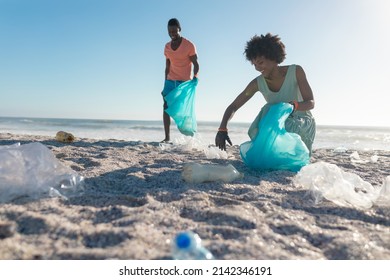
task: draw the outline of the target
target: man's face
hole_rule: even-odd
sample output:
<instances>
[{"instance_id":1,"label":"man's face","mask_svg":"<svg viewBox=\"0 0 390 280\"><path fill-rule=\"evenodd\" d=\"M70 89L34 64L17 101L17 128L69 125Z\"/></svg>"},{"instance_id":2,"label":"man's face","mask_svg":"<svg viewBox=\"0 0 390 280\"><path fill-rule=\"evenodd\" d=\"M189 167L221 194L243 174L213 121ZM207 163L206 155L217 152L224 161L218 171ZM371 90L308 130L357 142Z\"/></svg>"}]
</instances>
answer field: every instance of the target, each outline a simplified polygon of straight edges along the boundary
<instances>
[{"instance_id":1,"label":"man's face","mask_svg":"<svg viewBox=\"0 0 390 280\"><path fill-rule=\"evenodd\" d=\"M168 33L170 37L172 40L173 41L178 40L180 37L180 29L176 26L168 26Z\"/></svg>"}]
</instances>

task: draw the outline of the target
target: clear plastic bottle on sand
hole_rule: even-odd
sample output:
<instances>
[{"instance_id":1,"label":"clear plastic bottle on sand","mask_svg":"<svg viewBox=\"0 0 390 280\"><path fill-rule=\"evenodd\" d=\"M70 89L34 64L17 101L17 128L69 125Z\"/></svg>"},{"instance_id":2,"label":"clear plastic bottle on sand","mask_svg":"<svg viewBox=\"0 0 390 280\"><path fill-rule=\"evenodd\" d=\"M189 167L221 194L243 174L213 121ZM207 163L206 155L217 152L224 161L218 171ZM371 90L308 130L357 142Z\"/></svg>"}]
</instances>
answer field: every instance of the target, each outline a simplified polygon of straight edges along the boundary
<instances>
[{"instance_id":1,"label":"clear plastic bottle on sand","mask_svg":"<svg viewBox=\"0 0 390 280\"><path fill-rule=\"evenodd\" d=\"M182 232L177 234L173 240L172 245L172 253L173 259L178 260L210 260L214 258L211 252L201 245L201 239L198 234L194 233L190 231L185 231L187 232Z\"/></svg>"},{"instance_id":2,"label":"clear plastic bottle on sand","mask_svg":"<svg viewBox=\"0 0 390 280\"><path fill-rule=\"evenodd\" d=\"M221 181L227 183L243 177L243 175L235 169L233 165L230 164L226 165L206 164L192 163L188 163L184 165L182 173L182 177L186 182L193 183L198 183L216 181Z\"/></svg>"}]
</instances>

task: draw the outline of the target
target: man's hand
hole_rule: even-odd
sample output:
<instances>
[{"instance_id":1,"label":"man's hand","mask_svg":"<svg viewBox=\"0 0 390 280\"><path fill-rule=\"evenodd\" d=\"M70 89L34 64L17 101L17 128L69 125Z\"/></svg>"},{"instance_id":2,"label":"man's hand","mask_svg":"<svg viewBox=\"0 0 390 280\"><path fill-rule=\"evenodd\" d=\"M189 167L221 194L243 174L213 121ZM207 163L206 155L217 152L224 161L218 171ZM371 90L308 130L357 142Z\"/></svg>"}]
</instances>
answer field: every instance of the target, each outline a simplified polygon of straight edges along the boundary
<instances>
[{"instance_id":1,"label":"man's hand","mask_svg":"<svg viewBox=\"0 0 390 280\"><path fill-rule=\"evenodd\" d=\"M226 131L218 131L218 132L215 139L215 143L218 148L222 150L226 151L226 140L232 147L232 143L228 135L228 132Z\"/></svg>"}]
</instances>

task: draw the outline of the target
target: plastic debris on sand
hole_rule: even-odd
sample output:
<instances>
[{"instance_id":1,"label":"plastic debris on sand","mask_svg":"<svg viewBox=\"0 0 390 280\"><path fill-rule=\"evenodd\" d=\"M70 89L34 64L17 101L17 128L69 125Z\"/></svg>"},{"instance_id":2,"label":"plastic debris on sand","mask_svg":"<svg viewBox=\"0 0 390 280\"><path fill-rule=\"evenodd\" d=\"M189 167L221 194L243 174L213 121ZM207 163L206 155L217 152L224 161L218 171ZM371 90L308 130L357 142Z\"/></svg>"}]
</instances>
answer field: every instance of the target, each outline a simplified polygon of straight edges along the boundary
<instances>
[{"instance_id":1,"label":"plastic debris on sand","mask_svg":"<svg viewBox=\"0 0 390 280\"><path fill-rule=\"evenodd\" d=\"M356 174L344 171L334 164L323 162L317 162L303 167L294 178L294 184L303 186L308 189L315 201L315 203L319 203L324 198L341 206L352 206L358 208L368 209L375 205L389 207L390 205L390 176L386 177L382 186L374 186L364 180Z\"/></svg>"},{"instance_id":2,"label":"plastic debris on sand","mask_svg":"<svg viewBox=\"0 0 390 280\"><path fill-rule=\"evenodd\" d=\"M34 198L50 197L57 196L67 199L69 195L79 194L83 187L84 178L69 167L62 164L54 155L51 150L41 143L36 142L22 145L18 144L4 146L0 146L0 203L9 202L20 197L26 196Z\"/></svg>"}]
</instances>

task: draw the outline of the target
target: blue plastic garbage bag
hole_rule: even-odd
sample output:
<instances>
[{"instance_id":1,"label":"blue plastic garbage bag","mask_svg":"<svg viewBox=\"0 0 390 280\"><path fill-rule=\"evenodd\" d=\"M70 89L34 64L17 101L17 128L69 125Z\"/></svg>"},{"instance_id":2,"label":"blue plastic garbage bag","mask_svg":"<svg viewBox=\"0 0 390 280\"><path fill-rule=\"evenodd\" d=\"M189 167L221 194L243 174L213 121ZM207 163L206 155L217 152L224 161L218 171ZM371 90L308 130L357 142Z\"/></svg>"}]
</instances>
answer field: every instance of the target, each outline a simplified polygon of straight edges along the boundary
<instances>
[{"instance_id":1,"label":"blue plastic garbage bag","mask_svg":"<svg viewBox=\"0 0 390 280\"><path fill-rule=\"evenodd\" d=\"M288 103L277 103L269 106L268 110L262 117L258 124L257 129L251 129L258 133L250 135L252 140L241 144L240 149L241 156L245 164L251 168L261 170L282 170L299 171L304 166L308 164L310 159L309 150L303 142L298 134L287 132L285 128L285 121L291 113L293 109L292 105Z\"/></svg>"},{"instance_id":2,"label":"blue plastic garbage bag","mask_svg":"<svg viewBox=\"0 0 390 280\"><path fill-rule=\"evenodd\" d=\"M170 92L164 97L168 108L164 111L173 118L180 132L185 135L189 136L193 136L197 130L197 126L195 110L195 97L196 87L198 83L198 78L193 79L182 83Z\"/></svg>"}]
</instances>

